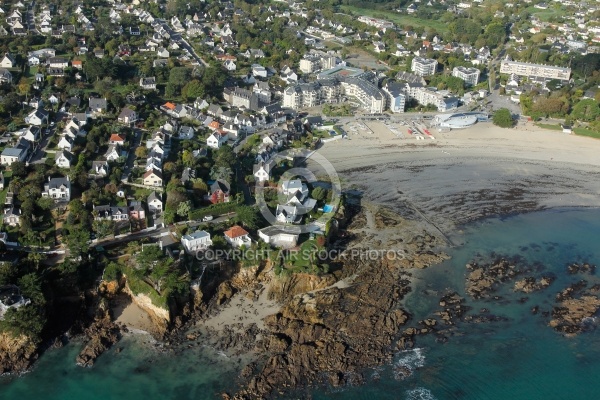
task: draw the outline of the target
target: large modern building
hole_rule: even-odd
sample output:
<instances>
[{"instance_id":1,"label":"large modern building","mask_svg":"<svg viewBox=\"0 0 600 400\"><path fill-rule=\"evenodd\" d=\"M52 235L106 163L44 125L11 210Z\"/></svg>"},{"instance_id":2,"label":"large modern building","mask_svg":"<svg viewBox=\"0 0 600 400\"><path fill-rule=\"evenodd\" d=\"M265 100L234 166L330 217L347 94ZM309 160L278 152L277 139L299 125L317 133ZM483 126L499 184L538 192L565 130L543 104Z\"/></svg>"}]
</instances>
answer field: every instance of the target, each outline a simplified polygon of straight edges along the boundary
<instances>
[{"instance_id":1,"label":"large modern building","mask_svg":"<svg viewBox=\"0 0 600 400\"><path fill-rule=\"evenodd\" d=\"M404 92L404 87L401 83L388 81L382 89L387 96L388 100L388 105L391 112L398 113L402 113L405 111L406 95Z\"/></svg>"},{"instance_id":2,"label":"large modern building","mask_svg":"<svg viewBox=\"0 0 600 400\"><path fill-rule=\"evenodd\" d=\"M450 94L448 91L439 91L434 88L425 87L419 83L415 83L411 84L407 83L404 88L404 92L409 99L413 99L422 105L433 105L441 112L445 112L458 108L458 99Z\"/></svg>"},{"instance_id":3,"label":"large modern building","mask_svg":"<svg viewBox=\"0 0 600 400\"><path fill-rule=\"evenodd\" d=\"M366 16L359 16L358 19L359 22L362 22L370 26L373 26L379 29L385 29L392 28L395 26L392 22L380 19L370 17Z\"/></svg>"},{"instance_id":4,"label":"large modern building","mask_svg":"<svg viewBox=\"0 0 600 400\"><path fill-rule=\"evenodd\" d=\"M461 79L468 85L475 86L479 81L480 74L480 70L476 68L472 67L467 67L459 66L454 68L452 72L452 76L457 77Z\"/></svg>"},{"instance_id":5,"label":"large modern building","mask_svg":"<svg viewBox=\"0 0 600 400\"><path fill-rule=\"evenodd\" d=\"M299 68L302 73L307 74L318 72L322 70L326 70L331 69L335 67L337 63L337 57L322 52L318 53L311 53L306 54L300 62Z\"/></svg>"},{"instance_id":6,"label":"large modern building","mask_svg":"<svg viewBox=\"0 0 600 400\"><path fill-rule=\"evenodd\" d=\"M411 71L415 73L416 75L421 76L427 76L435 74L437 67L438 62L433 59L428 59L420 57L416 57L412 60L411 67Z\"/></svg>"},{"instance_id":7,"label":"large modern building","mask_svg":"<svg viewBox=\"0 0 600 400\"><path fill-rule=\"evenodd\" d=\"M343 96L350 96L357 100L363 108L373 113L380 113L384 111L386 106L386 96L378 87L378 77L372 72L343 66L339 66L317 74L317 81L309 83L300 83L289 86L283 92L283 106L295 109L315 106L321 104L338 103Z\"/></svg>"},{"instance_id":8,"label":"large modern building","mask_svg":"<svg viewBox=\"0 0 600 400\"><path fill-rule=\"evenodd\" d=\"M570 78L571 70L570 68L552 66L537 64L504 60L501 63L500 72L506 74L514 74L519 76L532 77L539 77L551 79L567 80Z\"/></svg>"},{"instance_id":9,"label":"large modern building","mask_svg":"<svg viewBox=\"0 0 600 400\"><path fill-rule=\"evenodd\" d=\"M311 83L299 83L285 87L283 95L283 107L286 107L294 109L317 106L322 103L321 98L322 98L321 85L317 82L313 82Z\"/></svg>"}]
</instances>

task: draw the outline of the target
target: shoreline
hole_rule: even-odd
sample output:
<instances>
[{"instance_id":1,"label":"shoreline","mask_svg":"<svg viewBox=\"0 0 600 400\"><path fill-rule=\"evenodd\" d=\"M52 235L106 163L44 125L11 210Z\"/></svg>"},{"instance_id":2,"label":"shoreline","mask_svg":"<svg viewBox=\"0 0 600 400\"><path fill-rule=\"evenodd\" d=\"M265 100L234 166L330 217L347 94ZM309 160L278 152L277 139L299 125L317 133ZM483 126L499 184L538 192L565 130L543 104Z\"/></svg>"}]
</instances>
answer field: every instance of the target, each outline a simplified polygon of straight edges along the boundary
<instances>
[{"instance_id":1,"label":"shoreline","mask_svg":"<svg viewBox=\"0 0 600 400\"><path fill-rule=\"evenodd\" d=\"M589 138L544 130L533 125L520 125L513 129L503 129L488 123L480 123L466 129L447 132L432 132L435 140L415 140L412 135L408 135L406 126L392 126L404 136L394 134L383 122L368 122L368 127L375 133L366 135L359 130L348 131L349 139L327 143L318 150L334 167L347 191L351 190L364 200L396 210L411 208L445 235L465 224L490 216L500 216L560 207L598 207L600 203L600 156L600 142ZM316 174L322 172L319 165L308 160L308 168ZM357 123L344 124L351 126Z\"/></svg>"}]
</instances>

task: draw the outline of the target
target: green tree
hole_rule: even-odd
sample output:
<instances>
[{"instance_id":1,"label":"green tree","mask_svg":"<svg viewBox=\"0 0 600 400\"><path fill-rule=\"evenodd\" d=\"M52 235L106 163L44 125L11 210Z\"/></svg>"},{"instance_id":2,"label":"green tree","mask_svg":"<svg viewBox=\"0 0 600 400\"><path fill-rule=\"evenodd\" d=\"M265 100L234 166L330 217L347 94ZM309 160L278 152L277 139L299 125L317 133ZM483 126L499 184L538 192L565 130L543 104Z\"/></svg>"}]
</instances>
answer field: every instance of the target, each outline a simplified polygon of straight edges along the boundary
<instances>
[{"instance_id":1,"label":"green tree","mask_svg":"<svg viewBox=\"0 0 600 400\"><path fill-rule=\"evenodd\" d=\"M149 273L154 267L164 256L161 249L157 246L147 246L135 256L135 261L137 265L137 269L141 270L145 274Z\"/></svg>"},{"instance_id":2,"label":"green tree","mask_svg":"<svg viewBox=\"0 0 600 400\"><path fill-rule=\"evenodd\" d=\"M187 217L192 208L192 205L190 200L186 200L179 203L177 207L177 211L176 212L178 216L183 217Z\"/></svg>"},{"instance_id":3,"label":"green tree","mask_svg":"<svg viewBox=\"0 0 600 400\"><path fill-rule=\"evenodd\" d=\"M233 148L227 145L224 145L217 150L214 156L215 166L220 167L227 167L231 168L235 162L236 156L234 152L233 153Z\"/></svg>"},{"instance_id":4,"label":"green tree","mask_svg":"<svg viewBox=\"0 0 600 400\"><path fill-rule=\"evenodd\" d=\"M256 229L260 220L259 217L259 212L257 208L245 205L241 205L236 210L236 220L248 228L252 229Z\"/></svg>"},{"instance_id":5,"label":"green tree","mask_svg":"<svg viewBox=\"0 0 600 400\"><path fill-rule=\"evenodd\" d=\"M194 79L185 85L182 89L182 95L185 99L189 100L193 100L197 98L203 98L206 94L206 89L203 83L198 80Z\"/></svg>"},{"instance_id":6,"label":"green tree","mask_svg":"<svg viewBox=\"0 0 600 400\"><path fill-rule=\"evenodd\" d=\"M110 220L106 220L102 219L103 220L94 220L92 224L92 229L96 233L98 240L108 236L114 232L114 221Z\"/></svg>"},{"instance_id":7,"label":"green tree","mask_svg":"<svg viewBox=\"0 0 600 400\"><path fill-rule=\"evenodd\" d=\"M13 162L10 166L10 167L12 171L12 176L15 177L24 178L27 174L27 170L25 164L25 163L18 161L17 162Z\"/></svg>"},{"instance_id":8,"label":"green tree","mask_svg":"<svg viewBox=\"0 0 600 400\"><path fill-rule=\"evenodd\" d=\"M122 274L122 268L120 264L113 262L109 262L104 271L103 278L106 281L111 281L118 280L121 278Z\"/></svg>"},{"instance_id":9,"label":"green tree","mask_svg":"<svg viewBox=\"0 0 600 400\"><path fill-rule=\"evenodd\" d=\"M511 112L507 109L505 108L501 108L494 113L493 118L493 123L498 126L505 128L509 128L513 126L515 124L514 123Z\"/></svg>"},{"instance_id":10,"label":"green tree","mask_svg":"<svg viewBox=\"0 0 600 400\"><path fill-rule=\"evenodd\" d=\"M85 255L88 253L88 249L90 237L89 231L79 226L71 227L68 234L65 239L70 255L70 257L76 259Z\"/></svg>"},{"instance_id":11,"label":"green tree","mask_svg":"<svg viewBox=\"0 0 600 400\"><path fill-rule=\"evenodd\" d=\"M318 201L321 201L325 199L327 193L326 189L323 188L319 186L317 186L312 190L311 197Z\"/></svg>"},{"instance_id":12,"label":"green tree","mask_svg":"<svg viewBox=\"0 0 600 400\"><path fill-rule=\"evenodd\" d=\"M582 121L589 122L594 121L600 117L600 107L598 101L594 99L584 99L575 104L571 113L571 117L577 120Z\"/></svg>"}]
</instances>

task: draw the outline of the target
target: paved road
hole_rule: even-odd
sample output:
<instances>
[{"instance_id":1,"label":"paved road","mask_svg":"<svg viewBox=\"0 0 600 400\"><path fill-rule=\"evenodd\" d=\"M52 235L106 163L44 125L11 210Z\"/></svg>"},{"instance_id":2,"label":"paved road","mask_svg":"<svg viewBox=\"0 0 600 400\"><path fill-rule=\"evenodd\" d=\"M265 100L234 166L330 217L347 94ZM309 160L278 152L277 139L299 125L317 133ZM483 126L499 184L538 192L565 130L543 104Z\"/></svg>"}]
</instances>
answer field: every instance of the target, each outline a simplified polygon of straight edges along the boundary
<instances>
[{"instance_id":1,"label":"paved road","mask_svg":"<svg viewBox=\"0 0 600 400\"><path fill-rule=\"evenodd\" d=\"M195 51L191 45L182 37L180 33L175 32L167 23L167 22L162 19L158 19L161 23L161 25L167 32L170 36L172 40L173 40L182 48L186 49L189 53L198 63L203 65L208 68L209 64L204 61Z\"/></svg>"},{"instance_id":2,"label":"paved road","mask_svg":"<svg viewBox=\"0 0 600 400\"><path fill-rule=\"evenodd\" d=\"M26 20L27 22L28 29L34 34L41 34L37 29L35 25L34 12L35 5L35 1L32 1L28 7Z\"/></svg>"},{"instance_id":3,"label":"paved road","mask_svg":"<svg viewBox=\"0 0 600 400\"><path fill-rule=\"evenodd\" d=\"M127 182L129 176L133 167L133 164L136 158L135 149L140 146L142 137L142 132L139 128L134 128L133 133L134 131L134 137L128 156L121 178L121 182Z\"/></svg>"},{"instance_id":4,"label":"paved road","mask_svg":"<svg viewBox=\"0 0 600 400\"><path fill-rule=\"evenodd\" d=\"M183 221L173 225L149 231L132 233L126 236L117 238L105 239L94 242L89 246L93 247L98 246L108 247L125 243L145 238L152 238L157 239L169 235L172 228L179 225L188 225L191 227L196 227L202 224L217 224L228 220L236 215L235 213L229 213L229 214L215 218L211 221L203 222L205 221Z\"/></svg>"}]
</instances>

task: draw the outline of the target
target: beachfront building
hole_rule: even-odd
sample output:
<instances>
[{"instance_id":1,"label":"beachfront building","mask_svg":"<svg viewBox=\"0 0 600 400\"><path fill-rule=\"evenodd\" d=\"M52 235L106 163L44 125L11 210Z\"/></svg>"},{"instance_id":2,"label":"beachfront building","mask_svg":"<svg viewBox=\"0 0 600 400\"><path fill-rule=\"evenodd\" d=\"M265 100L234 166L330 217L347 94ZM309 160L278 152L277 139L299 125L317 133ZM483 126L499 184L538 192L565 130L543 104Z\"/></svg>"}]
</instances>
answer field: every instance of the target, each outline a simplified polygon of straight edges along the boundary
<instances>
[{"instance_id":1,"label":"beachfront building","mask_svg":"<svg viewBox=\"0 0 600 400\"><path fill-rule=\"evenodd\" d=\"M258 230L258 237L266 243L276 247L285 248L292 248L296 246L299 238L300 231L299 227L286 225L286 226L272 225Z\"/></svg>"},{"instance_id":2,"label":"beachfront building","mask_svg":"<svg viewBox=\"0 0 600 400\"><path fill-rule=\"evenodd\" d=\"M235 225L228 230L223 233L227 242L234 247L239 247L244 246L249 247L251 244L251 240L248 232L241 227L237 225Z\"/></svg>"},{"instance_id":3,"label":"beachfront building","mask_svg":"<svg viewBox=\"0 0 600 400\"><path fill-rule=\"evenodd\" d=\"M404 92L404 86L400 83L396 82L388 81L382 89L387 97L387 103L391 112L398 113L403 113L405 110L406 96Z\"/></svg>"},{"instance_id":4,"label":"beachfront building","mask_svg":"<svg viewBox=\"0 0 600 400\"><path fill-rule=\"evenodd\" d=\"M411 71L415 74L419 76L427 76L435 74L437 67L438 62L433 59L428 59L420 57L416 57L412 60L411 67Z\"/></svg>"},{"instance_id":5,"label":"beachfront building","mask_svg":"<svg viewBox=\"0 0 600 400\"><path fill-rule=\"evenodd\" d=\"M452 72L452 76L457 77L463 80L467 85L474 86L478 84L480 75L480 70L476 68L472 67L467 67L459 66L454 68Z\"/></svg>"},{"instance_id":6,"label":"beachfront building","mask_svg":"<svg viewBox=\"0 0 600 400\"><path fill-rule=\"evenodd\" d=\"M340 102L343 96L352 97L365 109L373 113L380 113L384 111L386 106L386 95L377 87L378 81L377 76L372 72L343 66L339 66L317 74L317 81L309 83L298 83L289 86L284 90L283 101L283 106L295 109L316 106L320 104L328 104Z\"/></svg>"},{"instance_id":7,"label":"beachfront building","mask_svg":"<svg viewBox=\"0 0 600 400\"><path fill-rule=\"evenodd\" d=\"M438 111L443 112L449 111L458 108L458 99L450 94L448 91L439 91L434 88L425 87L420 84L410 84L406 83L404 91L408 98L416 100L420 105L434 105Z\"/></svg>"},{"instance_id":8,"label":"beachfront building","mask_svg":"<svg viewBox=\"0 0 600 400\"><path fill-rule=\"evenodd\" d=\"M289 86L285 88L283 98L283 107L286 107L296 109L307 107L313 107L321 104L321 85L317 82L313 82L311 83L300 83Z\"/></svg>"},{"instance_id":9,"label":"beachfront building","mask_svg":"<svg viewBox=\"0 0 600 400\"><path fill-rule=\"evenodd\" d=\"M537 77L551 79L567 80L570 78L571 70L570 68L552 66L546 65L512 61L508 60L504 60L501 62L500 73L507 74L514 74L518 76L533 77Z\"/></svg>"},{"instance_id":10,"label":"beachfront building","mask_svg":"<svg viewBox=\"0 0 600 400\"><path fill-rule=\"evenodd\" d=\"M326 70L334 68L337 64L338 59L334 56L323 52L318 52L316 51L305 54L302 60L300 60L299 68L302 73L307 74L314 73L318 72L322 70Z\"/></svg>"},{"instance_id":11,"label":"beachfront building","mask_svg":"<svg viewBox=\"0 0 600 400\"><path fill-rule=\"evenodd\" d=\"M190 254L200 251L205 250L212 245L211 235L207 232L202 230L198 230L190 234L183 235L181 239L182 245L187 253Z\"/></svg>"}]
</instances>

